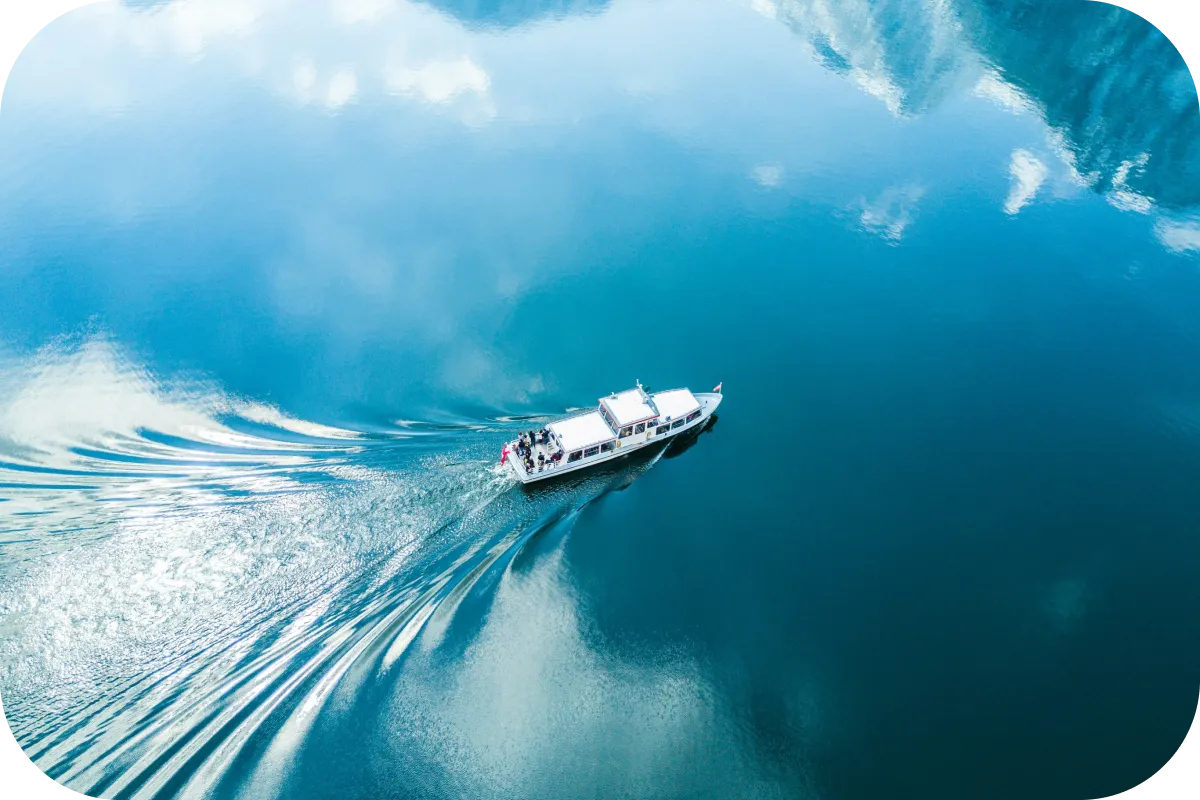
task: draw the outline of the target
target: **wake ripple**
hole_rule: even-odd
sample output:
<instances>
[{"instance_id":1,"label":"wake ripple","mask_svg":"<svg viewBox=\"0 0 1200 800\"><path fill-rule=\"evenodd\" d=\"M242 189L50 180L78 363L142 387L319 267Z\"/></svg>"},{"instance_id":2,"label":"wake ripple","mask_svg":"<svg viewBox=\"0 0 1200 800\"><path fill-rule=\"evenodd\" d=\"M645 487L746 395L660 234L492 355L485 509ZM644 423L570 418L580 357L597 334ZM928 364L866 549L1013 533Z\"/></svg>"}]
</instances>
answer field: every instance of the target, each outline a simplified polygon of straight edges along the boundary
<instances>
[{"instance_id":1,"label":"wake ripple","mask_svg":"<svg viewBox=\"0 0 1200 800\"><path fill-rule=\"evenodd\" d=\"M8 558L0 596L1 680L9 722L29 756L56 780L89 794L121 798L275 793L320 712L401 666L412 647L439 648L465 598L488 593L528 541L564 526L586 503L651 466L657 457L528 493L494 464L494 453L528 418L399 423L394 430L350 430L294 419L264 405L230 399L211 389L170 393L105 345L92 343L56 361L45 359L6 377L12 398L0 413L0 544Z\"/></svg>"}]
</instances>

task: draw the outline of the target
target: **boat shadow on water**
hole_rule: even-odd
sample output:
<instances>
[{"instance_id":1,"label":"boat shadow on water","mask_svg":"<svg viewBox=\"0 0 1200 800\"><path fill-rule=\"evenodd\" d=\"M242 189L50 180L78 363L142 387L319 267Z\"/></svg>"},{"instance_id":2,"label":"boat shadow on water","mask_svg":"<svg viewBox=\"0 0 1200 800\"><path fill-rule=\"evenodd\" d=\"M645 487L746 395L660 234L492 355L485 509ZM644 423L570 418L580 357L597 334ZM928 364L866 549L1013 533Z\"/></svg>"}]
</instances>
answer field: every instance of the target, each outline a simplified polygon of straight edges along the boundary
<instances>
[{"instance_id":1,"label":"boat shadow on water","mask_svg":"<svg viewBox=\"0 0 1200 800\"><path fill-rule=\"evenodd\" d=\"M620 491L625 489L660 458L672 459L680 456L695 446L701 435L713 429L717 423L718 415L714 413L706 423L659 444L644 447L582 472L568 472L561 475L549 477L530 484L518 484L527 495L535 497L590 485L602 485L600 494L606 491Z\"/></svg>"},{"instance_id":2,"label":"boat shadow on water","mask_svg":"<svg viewBox=\"0 0 1200 800\"><path fill-rule=\"evenodd\" d=\"M682 455L688 450L695 446L701 435L710 431L717 425L719 414L713 413L706 423L680 436L668 441L663 457L669 459L676 458Z\"/></svg>"}]
</instances>

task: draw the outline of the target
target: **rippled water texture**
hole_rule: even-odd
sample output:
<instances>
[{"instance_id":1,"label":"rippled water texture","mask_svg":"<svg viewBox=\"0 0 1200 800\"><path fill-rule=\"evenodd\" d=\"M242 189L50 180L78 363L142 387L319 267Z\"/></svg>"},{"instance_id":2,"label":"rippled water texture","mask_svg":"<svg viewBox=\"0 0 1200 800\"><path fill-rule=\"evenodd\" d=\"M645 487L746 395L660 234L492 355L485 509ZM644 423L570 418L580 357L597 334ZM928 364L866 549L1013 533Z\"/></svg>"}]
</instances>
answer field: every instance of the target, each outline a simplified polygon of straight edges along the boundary
<instances>
[{"instance_id":1,"label":"rippled water texture","mask_svg":"<svg viewBox=\"0 0 1200 800\"><path fill-rule=\"evenodd\" d=\"M313 0L132 0L80 9L43 30L14 67L0 116L0 692L15 736L44 771L76 790L111 798L579 798L584 797L1089 798L1140 783L1170 757L1190 726L1200 675L1200 502L1200 108L1192 79L1171 44L1143 21L1105 4L1003 0ZM639 378L654 388L726 386L719 421L698 436L593 473L526 491L496 466L502 441Z\"/></svg>"}]
</instances>

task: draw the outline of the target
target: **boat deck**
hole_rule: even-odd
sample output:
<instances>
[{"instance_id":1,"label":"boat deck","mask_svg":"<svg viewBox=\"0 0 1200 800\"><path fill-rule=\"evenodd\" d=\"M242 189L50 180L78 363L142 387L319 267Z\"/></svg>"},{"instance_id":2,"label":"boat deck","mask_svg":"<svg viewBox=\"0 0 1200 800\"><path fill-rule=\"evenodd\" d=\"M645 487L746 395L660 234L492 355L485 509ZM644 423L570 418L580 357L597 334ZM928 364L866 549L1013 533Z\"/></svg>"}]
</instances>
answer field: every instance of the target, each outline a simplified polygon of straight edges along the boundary
<instances>
[{"instance_id":1,"label":"boat deck","mask_svg":"<svg viewBox=\"0 0 1200 800\"><path fill-rule=\"evenodd\" d=\"M532 472L527 472L522 458L516 451L516 442L509 443L509 458L514 460L514 467L523 476L555 471L555 467L550 464L550 457L558 448L544 444L534 444L531 448L531 456L533 464ZM542 469L538 469L538 454L545 456L546 461ZM560 467L565 464L565 458L559 463Z\"/></svg>"}]
</instances>

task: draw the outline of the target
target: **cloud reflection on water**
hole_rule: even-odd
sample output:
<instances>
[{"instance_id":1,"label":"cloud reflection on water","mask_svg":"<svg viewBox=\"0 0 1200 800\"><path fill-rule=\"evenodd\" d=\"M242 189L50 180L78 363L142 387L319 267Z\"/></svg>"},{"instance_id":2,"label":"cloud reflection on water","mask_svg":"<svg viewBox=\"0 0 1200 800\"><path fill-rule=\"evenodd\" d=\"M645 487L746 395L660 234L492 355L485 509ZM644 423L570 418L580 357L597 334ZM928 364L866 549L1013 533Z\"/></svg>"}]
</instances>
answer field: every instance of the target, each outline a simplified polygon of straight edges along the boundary
<instances>
[{"instance_id":1,"label":"cloud reflection on water","mask_svg":"<svg viewBox=\"0 0 1200 800\"><path fill-rule=\"evenodd\" d=\"M810 780L798 763L777 773L762 767L751 736L705 675L702 664L686 653L660 653L647 663L628 662L594 644L560 545L531 568L507 571L496 590L491 614L460 660L452 664L419 656L408 661L410 680L396 687L385 712L396 740L374 757L386 761L388 749L418 748L443 768L455 786L477 797L556 797L582 773L590 785L606 787L609 794L649 797L688 795L751 798L793 797ZM413 729L413 720L421 720L419 735Z\"/></svg>"},{"instance_id":2,"label":"cloud reflection on water","mask_svg":"<svg viewBox=\"0 0 1200 800\"><path fill-rule=\"evenodd\" d=\"M847 193L821 179L831 172L855 173L863 154L881 146L872 128L915 123L977 98L1041 128L999 153L977 147L970 157L993 159L990 169L1013 174L1007 196L997 195L996 210L1011 216L1041 202L1102 191L1120 211L1151 215L1147 230L1171 253L1195 252L1190 221L1196 201L1180 168L1200 161L1195 95L1182 62L1159 33L1119 10L1085 6L1039 11L1045 25L1031 25L1006 4L865 0L833 5L807 0L766 3L435 3L371 0L300 3L283 0L179 0L147 9L108 4L77 12L56 27L55 40L88 39L57 64L63 50L32 47L12 88L17 101L83 108L135 119L186 103L214 104L190 87L232 79L314 112L354 115L354 124L375 141L388 141L398 156L450 169L452 151L482 157L484 169L521 159L475 183L438 189L455 206L493 186L540 180L552 194L539 207L536 226L514 214L507 221L530 241L570 241L589 221L572 210L581 180L523 159L541 148L564 152L595 139L594 128L580 125L618 115L704 159L705 152L741 159L757 184L823 204L835 215L858 195L875 198L858 217L862 229L899 243L912 220L913 194L883 223L888 196L879 183ZM291 239L346 249L339 257L307 252L277 268L273 291L284 314L322 313L346 281L362 285L361 298L403 296L414 276L436 272L461 287L461 247L429 242L422 253L400 254L387 242L365 240L358 221L334 222L327 215L298 219ZM840 104L811 115L793 97L827 81L814 66L856 86L896 121L881 124L860 104ZM165 199L129 174L92 203L134 222L161 207ZM521 264L487 265L491 285L530 287L554 277L550 249L535 245ZM222 153L200 144L168 168L182 172L175 184L198 194ZM404 315L447 333L447 320L503 299L485 290L470 309L426 299ZM922 185L927 198L942 197L953 187L921 175L934 169L937 155L917 154L921 167L891 176L882 186ZM1072 32L1060 42L1046 43L1057 68L1033 70L1034 39L1053 28ZM1125 101L1144 84L1169 113L1130 115L1140 104ZM1136 47L1155 55L1139 59L1136 74L1124 74L1120 54ZM517 205L497 189L482 213L506 214ZM467 136L445 151L445 122L466 126ZM731 71L721 64L724 51L757 54ZM346 185L368 179L357 170L332 178ZM472 24L500 13L502 24ZM645 173L634 179L651 184L662 176ZM969 106L971 115L987 117L991 110Z\"/></svg>"},{"instance_id":3,"label":"cloud reflection on water","mask_svg":"<svg viewBox=\"0 0 1200 800\"><path fill-rule=\"evenodd\" d=\"M5 684L24 694L9 707L38 760L72 785L147 795L160 789L229 790L237 756L266 754L252 776L269 795L339 722L348 704L390 710L383 765L408 753L404 735L453 753L446 770L500 796L551 789L578 746L596 744L607 777L637 794L651 775L727 796L806 786L807 774L759 770L760 745L699 658L670 652L653 664L614 657L593 637L561 553L509 570L528 538L548 535L534 503L505 495L484 436L491 410L558 409L543 399L567 368L519 358L521 324L542 344L564 335L546 321L562 306L587 319L592 298L642 304L628 330L605 330L608 362L638 351L666 363L688 354L688 322L751 299L772 342L829 339L830 349L802 350L811 364L859 360L859 384L824 377L843 407L917 389L898 352L925 347L938 371L991 372L987 354L942 358L946 330L979 334L1008 304L1035 345L1083 341L1098 329L1068 314L1076 297L1049 292L1044 316L955 264L923 277L939 322L926 341L906 339L925 328L868 330L846 276L866 262L896 263L966 218L956 256L1052 217L1072 254L1113 233L1094 220L1139 225L1173 254L1200 251L1195 202L1195 97L1159 37L1115 12L1053 6L1035 27L1021 24L1013 4L892 0L847 2L464 3L184 0L143 9L107 5L77 12L41 34L17 67L6 98L0 212L7 228L1 333L34 355L0 365L0 436L7 484L5 545L22 560L0 595L6 625L23 626L4 642ZM422 392L448 417L467 399L486 407L427 451L405 439L435 425L386 429ZM1037 618L1077 623L1093 613L1096 591L1070 576L1048 588ZM119 341L172 365L200 363L238 386L174 385L115 345ZM699 275L730 291L711 306L701 292L680 312L639 293ZM818 273L799 302L774 307L751 291L785 297L789 269L832 255L838 272ZM712 267L701 257L741 214L754 242ZM43 343L94 318L118 332L79 344ZM828 687L816 681L795 700L795 716L828 714ZM680 739L696 744L696 771L681 773L668 753ZM406 573L421 546L437 553L447 539L448 563ZM101 716L72 705L80 697L116 698ZM396 460L372 461L381 427ZM872 452L856 482L891 466ZM1142 114L1141 86L1170 114ZM540 498L565 507L576 498L566 491ZM775 728L802 729L788 710ZM63 718L38 717L41 698ZM821 252L822 241L864 248ZM746 614L724 621L748 632ZM963 394L938 394L954 410Z\"/></svg>"}]
</instances>

